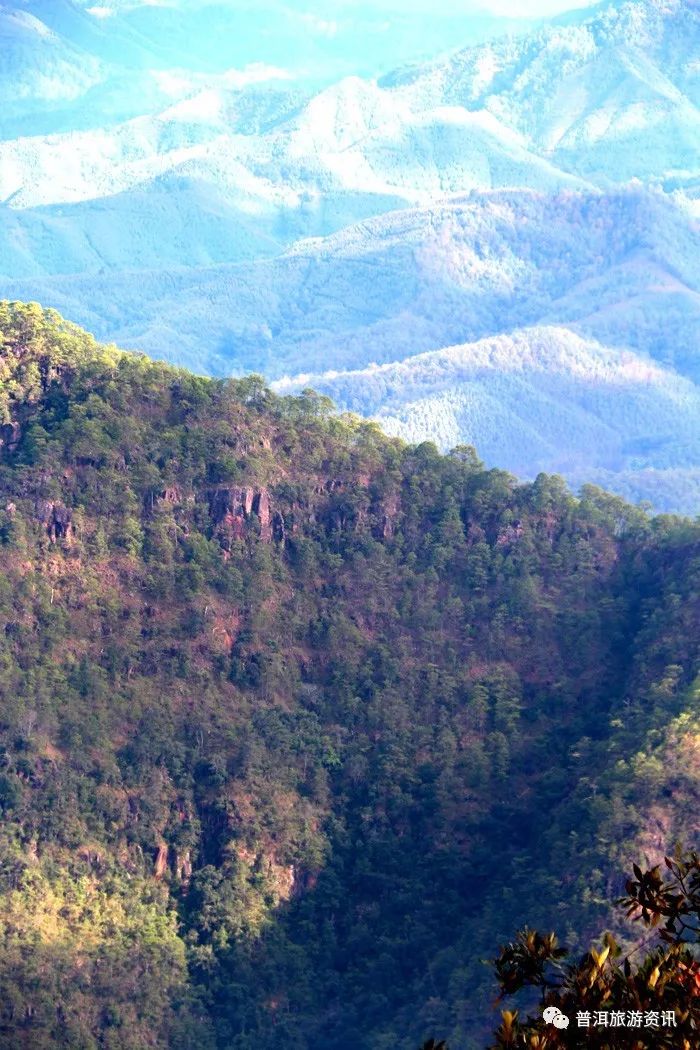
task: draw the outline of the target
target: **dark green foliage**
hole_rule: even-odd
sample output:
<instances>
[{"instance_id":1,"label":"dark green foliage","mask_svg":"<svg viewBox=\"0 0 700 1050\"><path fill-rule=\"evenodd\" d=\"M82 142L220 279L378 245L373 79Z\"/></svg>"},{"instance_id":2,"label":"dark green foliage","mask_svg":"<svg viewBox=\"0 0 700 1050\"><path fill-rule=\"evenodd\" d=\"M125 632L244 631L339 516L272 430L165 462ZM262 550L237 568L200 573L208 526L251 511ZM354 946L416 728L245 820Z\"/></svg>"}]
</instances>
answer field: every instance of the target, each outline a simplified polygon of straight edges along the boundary
<instances>
[{"instance_id":1,"label":"dark green foliage","mask_svg":"<svg viewBox=\"0 0 700 1050\"><path fill-rule=\"evenodd\" d=\"M590 1046L604 1050L653 1050L664 1047L674 1050L692 1050L700 1044L700 962L696 951L700 941L700 855L692 851L685 855L679 850L675 857L666 857L663 864L644 871L634 864L634 878L627 882L627 896L619 902L630 917L642 922L648 934L643 941L624 955L613 937L607 933L602 951L591 950L578 962L563 963L568 951L558 947L554 933L545 937L525 929L514 942L504 947L494 964L502 994L510 996L527 987L540 992L539 1016L520 1022L517 1011L504 1011L494 1050L537 1048L552 1050ZM570 1030L560 1031L541 1015L554 1007L570 1019ZM606 1020L615 1012L621 1013L626 1023L633 1014L638 1015L637 1030L628 1024L609 1027L596 1023L602 1013ZM654 1028L646 1023L650 1015L657 1019Z\"/></svg>"},{"instance_id":2,"label":"dark green foliage","mask_svg":"<svg viewBox=\"0 0 700 1050\"><path fill-rule=\"evenodd\" d=\"M483 960L522 923L561 928L574 948L605 920L627 864L698 833L700 528L690 521L649 515L590 486L576 500L556 477L521 485L503 471L485 471L470 448L442 457L431 444L408 448L357 417L335 417L322 397L277 398L259 378L214 382L94 343L86 334L35 306L0 304L0 938L0 1047L201 1048L205 1050L413 1050L429 1032L440 1033L455 1050L484 1047L493 1028L494 981Z\"/></svg>"}]
</instances>

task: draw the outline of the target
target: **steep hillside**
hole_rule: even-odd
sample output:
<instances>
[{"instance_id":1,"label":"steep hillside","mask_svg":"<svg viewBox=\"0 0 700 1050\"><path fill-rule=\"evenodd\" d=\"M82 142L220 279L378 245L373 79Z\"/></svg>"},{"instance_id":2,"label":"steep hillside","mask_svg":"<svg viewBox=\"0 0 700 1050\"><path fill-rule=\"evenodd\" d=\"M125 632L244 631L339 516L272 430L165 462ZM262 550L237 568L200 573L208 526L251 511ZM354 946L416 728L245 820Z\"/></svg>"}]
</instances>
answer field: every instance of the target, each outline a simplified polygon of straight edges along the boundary
<instances>
[{"instance_id":1,"label":"steep hillside","mask_svg":"<svg viewBox=\"0 0 700 1050\"><path fill-rule=\"evenodd\" d=\"M523 136L528 145L564 169L595 180L624 181L631 178L664 178L699 168L700 84L697 57L700 34L700 10L695 0L622 0L564 16L522 39L505 38L459 52L428 67L392 74L382 80L381 86L404 93L422 105L439 103L486 111Z\"/></svg>"},{"instance_id":2,"label":"steep hillside","mask_svg":"<svg viewBox=\"0 0 700 1050\"><path fill-rule=\"evenodd\" d=\"M148 46L119 22L111 22L108 33L97 19L67 0L23 0L18 3L0 3L0 98L3 102L0 118L0 140L10 141L29 136L43 136L58 132L69 133L88 127L107 126L167 104L168 95L159 88L158 79L149 71L152 61Z\"/></svg>"},{"instance_id":3,"label":"steep hillside","mask_svg":"<svg viewBox=\"0 0 700 1050\"><path fill-rule=\"evenodd\" d=\"M117 21L122 32L130 32L150 48L150 60L157 69L192 69L215 74L250 61L251 52L263 63L281 65L299 75L321 82L346 74L376 75L411 61L428 59L452 46L457 39L463 45L478 42L503 32L522 33L538 22L533 19L500 17L477 11L466 14L448 0L410 0L409 4L391 1L381 9L366 0L311 0L303 4L279 4L271 0L241 3L237 0L169 0L168 4L136 3L131 0L106 0L98 5L91 0L76 0L79 5L89 11L97 8L107 37ZM33 7L49 8L53 0L29 0Z\"/></svg>"},{"instance_id":4,"label":"steep hillside","mask_svg":"<svg viewBox=\"0 0 700 1050\"><path fill-rule=\"evenodd\" d=\"M407 446L355 417L336 417L320 395L277 398L258 378L212 381L103 346L38 306L0 305L0 945L0 1045L4 1048L206 1048L414 1050L431 1032L449 1037L454 1047L482 1050L493 1021L486 957L525 920L558 929L572 943L604 923L630 860L655 859L678 838L698 842L700 530L688 521L648 516L591 486L574 500L559 479L542 475L530 486L482 466L468 447L442 457L432 445Z\"/></svg>"},{"instance_id":5,"label":"steep hillside","mask_svg":"<svg viewBox=\"0 0 700 1050\"><path fill-rule=\"evenodd\" d=\"M68 275L79 273L107 281L115 271L147 269L154 270L198 264L206 267L225 262L259 259L280 253L278 234L280 212L270 208L267 216L249 214L243 193L217 189L197 178L164 176L130 193L117 193L106 198L57 207L31 209L18 218L18 211L0 205L0 257L3 267L20 279L37 278L56 273ZM160 236L165 225L169 231L169 239L163 243Z\"/></svg>"},{"instance_id":6,"label":"steep hillside","mask_svg":"<svg viewBox=\"0 0 700 1050\"><path fill-rule=\"evenodd\" d=\"M476 14L466 18L447 3L430 5L430 20L418 9L393 11L392 32L373 6L353 2L351 15L344 2L324 4L319 15L266 1L253 4L224 2L148 4L60 0L5 0L0 7L0 34L5 48L0 69L8 89L16 75L22 87L22 109L16 95L0 117L0 137L9 138L101 128L145 114L154 115L167 105L170 90L177 86L177 97L193 95L203 85L224 84L229 74L274 68L310 92L350 74L371 77L412 60L431 58L459 41L472 44L502 32L521 33L531 26L527 19L508 19Z\"/></svg>"},{"instance_id":7,"label":"steep hillside","mask_svg":"<svg viewBox=\"0 0 700 1050\"><path fill-rule=\"evenodd\" d=\"M700 88L695 60L700 36L698 7L683 0L622 0L524 35L505 35L485 44L474 45L435 62L401 69L378 80L353 76L340 78L273 124L242 131L226 95L227 70L247 64L229 56L226 68L208 72L192 57L170 81L179 102L185 102L197 143L217 142L254 177L261 174L278 188L313 189L325 199L340 191L388 197L404 194L407 202L446 193L513 185L544 189L595 183L603 187L637 178L662 181L687 179L700 170L698 142ZM22 205L47 204L104 195L107 180L118 180L121 189L180 163L168 144L181 121L176 112L146 96L140 113L162 133L145 135L143 171L134 170L122 144L141 130L130 125L109 129L103 146L89 133L77 138L72 132L83 127L82 118L57 141L39 136L31 145L35 156L22 155L26 143L7 143L2 152L3 168L14 159L24 174ZM191 12L144 7L134 18L176 21L191 18L206 26L208 44L230 39L230 26L217 34L217 20L232 17L210 5L208 21ZM82 184L72 188L45 180L46 162L56 167L56 154L83 158ZM259 61L259 70L284 75L277 61ZM21 16L38 28L44 24L26 14Z\"/></svg>"},{"instance_id":8,"label":"steep hillside","mask_svg":"<svg viewBox=\"0 0 700 1050\"><path fill-rule=\"evenodd\" d=\"M46 25L25 9L3 5L0 8L0 96L4 109L11 104L22 112L28 110L33 102L41 102L45 105L74 100L99 80L101 72L99 60L82 51L50 30Z\"/></svg>"}]
</instances>

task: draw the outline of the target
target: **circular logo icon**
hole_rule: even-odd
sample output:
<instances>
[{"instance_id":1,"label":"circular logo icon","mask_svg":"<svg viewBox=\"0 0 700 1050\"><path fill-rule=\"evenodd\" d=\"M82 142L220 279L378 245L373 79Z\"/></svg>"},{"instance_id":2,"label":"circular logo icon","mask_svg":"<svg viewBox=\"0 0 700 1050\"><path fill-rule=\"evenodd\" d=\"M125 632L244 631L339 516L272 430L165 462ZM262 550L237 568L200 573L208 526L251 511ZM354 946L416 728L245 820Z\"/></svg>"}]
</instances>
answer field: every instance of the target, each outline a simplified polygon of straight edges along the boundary
<instances>
[{"instance_id":1,"label":"circular logo icon","mask_svg":"<svg viewBox=\"0 0 700 1050\"><path fill-rule=\"evenodd\" d=\"M556 1007L547 1007L543 1012L543 1019L549 1024L560 1030L564 1030L568 1028L569 1024L569 1018L565 1015Z\"/></svg>"}]
</instances>

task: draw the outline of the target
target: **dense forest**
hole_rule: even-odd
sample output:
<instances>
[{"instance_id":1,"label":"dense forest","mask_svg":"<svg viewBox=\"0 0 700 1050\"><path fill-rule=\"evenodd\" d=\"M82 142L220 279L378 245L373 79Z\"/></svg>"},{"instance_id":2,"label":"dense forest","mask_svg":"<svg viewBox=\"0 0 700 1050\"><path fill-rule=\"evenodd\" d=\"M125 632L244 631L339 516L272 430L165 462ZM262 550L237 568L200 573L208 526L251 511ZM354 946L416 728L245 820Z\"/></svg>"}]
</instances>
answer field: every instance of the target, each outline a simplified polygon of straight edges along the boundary
<instances>
[{"instance_id":1,"label":"dense forest","mask_svg":"<svg viewBox=\"0 0 700 1050\"><path fill-rule=\"evenodd\" d=\"M655 517L589 485L576 498L556 476L525 485L500 470L485 470L470 446L442 456L432 444L408 446L311 392L279 398L258 378L213 381L106 346L36 304L1 303L0 322L0 1049L415 1050L428 1036L447 1040L452 1050L483 1050L500 1021L497 978L488 962L523 924L556 931L574 951L609 925L620 942L632 944L638 933L612 910L631 864L655 863L676 844L697 845L700 826L700 525L681 518Z\"/></svg>"}]
</instances>

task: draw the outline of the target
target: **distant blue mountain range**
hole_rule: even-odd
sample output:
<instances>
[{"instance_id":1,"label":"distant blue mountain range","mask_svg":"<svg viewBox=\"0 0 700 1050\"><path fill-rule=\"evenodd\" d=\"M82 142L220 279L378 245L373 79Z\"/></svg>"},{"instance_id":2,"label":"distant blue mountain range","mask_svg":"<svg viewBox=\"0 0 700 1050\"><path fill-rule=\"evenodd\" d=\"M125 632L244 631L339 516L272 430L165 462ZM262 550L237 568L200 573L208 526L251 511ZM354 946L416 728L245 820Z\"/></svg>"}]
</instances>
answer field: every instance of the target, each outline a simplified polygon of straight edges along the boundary
<instances>
[{"instance_id":1,"label":"distant blue mountain range","mask_svg":"<svg viewBox=\"0 0 700 1050\"><path fill-rule=\"evenodd\" d=\"M700 4L686 0L628 0L572 13L518 34L488 18L463 27L469 46L407 64L429 46L442 48L456 28L445 13L421 49L409 16L384 53L368 31L364 51L340 32L342 14L309 28L295 69L275 34L262 46L264 15L211 4L206 19L194 8L141 7L102 17L66 1L31 0L0 7L0 295L52 304L102 337L217 374L259 370L288 390L312 380L344 406L374 416L397 435L448 445L473 441L487 459L527 477L540 470L561 470L571 481L594 480L663 508L700 513L700 35ZM377 16L354 5L353 32Z\"/></svg>"}]
</instances>

